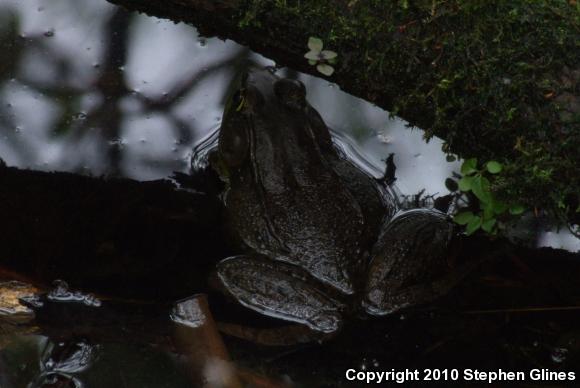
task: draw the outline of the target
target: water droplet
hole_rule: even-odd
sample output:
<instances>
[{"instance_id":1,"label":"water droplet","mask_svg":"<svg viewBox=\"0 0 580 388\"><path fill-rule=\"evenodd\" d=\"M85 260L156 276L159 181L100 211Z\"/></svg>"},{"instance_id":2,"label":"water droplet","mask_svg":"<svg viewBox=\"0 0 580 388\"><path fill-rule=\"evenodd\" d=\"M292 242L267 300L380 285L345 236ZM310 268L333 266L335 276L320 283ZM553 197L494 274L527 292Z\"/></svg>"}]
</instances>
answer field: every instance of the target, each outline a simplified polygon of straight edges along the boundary
<instances>
[{"instance_id":1,"label":"water droplet","mask_svg":"<svg viewBox=\"0 0 580 388\"><path fill-rule=\"evenodd\" d=\"M100 68L101 64L97 62L94 62L92 66L97 69Z\"/></svg>"},{"instance_id":2,"label":"water droplet","mask_svg":"<svg viewBox=\"0 0 580 388\"><path fill-rule=\"evenodd\" d=\"M207 44L207 40L204 38L199 38L198 41L199 46L201 47L205 47Z\"/></svg>"},{"instance_id":3,"label":"water droplet","mask_svg":"<svg viewBox=\"0 0 580 388\"><path fill-rule=\"evenodd\" d=\"M145 138L141 138L140 137L139 142L143 144L146 143L147 143L147 139Z\"/></svg>"},{"instance_id":4,"label":"water droplet","mask_svg":"<svg viewBox=\"0 0 580 388\"><path fill-rule=\"evenodd\" d=\"M43 12L45 8L43 6L39 6L37 9L38 12Z\"/></svg>"},{"instance_id":5,"label":"water droplet","mask_svg":"<svg viewBox=\"0 0 580 388\"><path fill-rule=\"evenodd\" d=\"M48 30L47 30L42 34L46 37L53 37L55 33L54 29L50 29Z\"/></svg>"}]
</instances>

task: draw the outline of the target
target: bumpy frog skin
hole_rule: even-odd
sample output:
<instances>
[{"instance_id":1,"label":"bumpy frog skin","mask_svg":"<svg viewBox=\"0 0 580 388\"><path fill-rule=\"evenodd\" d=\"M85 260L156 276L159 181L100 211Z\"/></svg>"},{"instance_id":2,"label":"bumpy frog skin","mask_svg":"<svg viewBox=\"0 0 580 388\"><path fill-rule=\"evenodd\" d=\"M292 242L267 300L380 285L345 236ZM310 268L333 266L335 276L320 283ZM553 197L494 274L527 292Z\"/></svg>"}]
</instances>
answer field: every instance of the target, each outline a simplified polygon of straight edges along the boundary
<instances>
[{"instance_id":1,"label":"bumpy frog skin","mask_svg":"<svg viewBox=\"0 0 580 388\"><path fill-rule=\"evenodd\" d=\"M241 304L264 314L304 324L314 330L329 333L338 330L348 306L363 306L369 314L382 315L435 298L448 289L445 276L433 280L432 273L442 274L445 263L442 257L451 235L451 225L441 213L429 210L417 210L402 212L391 221L396 210L396 201L378 186L374 180L339 154L332 141L329 131L317 111L307 103L305 87L301 82L277 77L267 70L253 70L247 74L227 105L220 130L217 153L209 160L226 184L226 190L223 196L231 226L250 252L246 255L227 258L218 264L218 276L225 287Z\"/></svg>"}]
</instances>

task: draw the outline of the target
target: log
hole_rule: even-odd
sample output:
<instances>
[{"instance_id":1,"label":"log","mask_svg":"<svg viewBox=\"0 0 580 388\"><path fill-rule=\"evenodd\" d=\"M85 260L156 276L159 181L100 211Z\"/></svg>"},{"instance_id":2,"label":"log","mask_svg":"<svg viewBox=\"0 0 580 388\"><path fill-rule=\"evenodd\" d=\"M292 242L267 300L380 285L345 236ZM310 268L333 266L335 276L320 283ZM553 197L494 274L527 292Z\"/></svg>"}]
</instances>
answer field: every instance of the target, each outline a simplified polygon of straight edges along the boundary
<instances>
[{"instance_id":1,"label":"log","mask_svg":"<svg viewBox=\"0 0 580 388\"><path fill-rule=\"evenodd\" d=\"M215 263L228 255L228 246L224 236L221 204L215 196L181 189L171 180L139 182L128 179L92 177L60 172L42 172L0 166L0 233L2 240L0 247L0 267L30 279L35 284L47 286L55 279L65 280L74 288L125 297L156 299L168 301L206 290L207 278Z\"/></svg>"}]
</instances>

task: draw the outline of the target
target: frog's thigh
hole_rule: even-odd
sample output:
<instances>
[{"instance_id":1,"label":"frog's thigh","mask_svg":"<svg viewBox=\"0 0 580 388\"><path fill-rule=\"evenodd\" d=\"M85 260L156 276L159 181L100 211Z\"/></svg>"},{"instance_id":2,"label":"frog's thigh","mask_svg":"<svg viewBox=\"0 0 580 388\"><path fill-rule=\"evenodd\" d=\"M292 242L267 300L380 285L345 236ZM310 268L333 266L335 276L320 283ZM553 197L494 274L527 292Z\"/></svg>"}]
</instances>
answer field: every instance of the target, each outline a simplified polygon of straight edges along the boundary
<instances>
[{"instance_id":1,"label":"frog's thigh","mask_svg":"<svg viewBox=\"0 0 580 388\"><path fill-rule=\"evenodd\" d=\"M339 329L341 322L340 303L325 295L318 282L306 272L298 267L278 262L257 255L255 256L236 256L228 258L219 263L217 269L218 277L226 288L242 305L266 315L307 325L311 329L329 334Z\"/></svg>"},{"instance_id":2,"label":"frog's thigh","mask_svg":"<svg viewBox=\"0 0 580 388\"><path fill-rule=\"evenodd\" d=\"M384 226L378 241L373 251L372 258L368 272L364 304L368 313L375 315L385 315L406 307L429 301L444 293L452 287L455 275L445 276L439 276L446 264L444 257L451 234L452 225L444 214L437 211L422 209L415 209L400 213Z\"/></svg>"},{"instance_id":3,"label":"frog's thigh","mask_svg":"<svg viewBox=\"0 0 580 388\"><path fill-rule=\"evenodd\" d=\"M410 286L390 295L384 295L380 306L373 304L366 304L365 307L370 314L379 316L393 313L401 309L430 302L448 293L454 287L480 263L478 261L465 264L459 268L435 281Z\"/></svg>"}]
</instances>

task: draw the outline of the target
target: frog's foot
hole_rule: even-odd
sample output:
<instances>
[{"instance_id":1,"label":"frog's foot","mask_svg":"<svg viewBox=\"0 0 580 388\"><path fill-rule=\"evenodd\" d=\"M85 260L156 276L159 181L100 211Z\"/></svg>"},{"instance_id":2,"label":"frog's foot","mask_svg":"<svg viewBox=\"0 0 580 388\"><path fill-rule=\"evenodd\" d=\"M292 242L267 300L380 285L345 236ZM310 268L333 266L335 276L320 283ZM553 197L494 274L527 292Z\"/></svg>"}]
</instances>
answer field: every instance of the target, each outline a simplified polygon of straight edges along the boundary
<instances>
[{"instance_id":1,"label":"frog's foot","mask_svg":"<svg viewBox=\"0 0 580 388\"><path fill-rule=\"evenodd\" d=\"M478 262L468 263L459 268L449 268L445 258L454 226L442 212L424 209L415 209L400 213L384 227L373 252L373 257L370 265L363 304L368 313L375 315L387 315L403 308L429 302L445 294L476 266Z\"/></svg>"},{"instance_id":2,"label":"frog's foot","mask_svg":"<svg viewBox=\"0 0 580 388\"><path fill-rule=\"evenodd\" d=\"M369 314L377 316L384 316L398 311L404 308L427 303L432 301L446 294L462 280L481 263L481 260L477 260L465 264L459 268L453 270L450 274L432 282L410 286L393 293L385 293L380 288L376 288L368 290L366 297L363 301L363 306Z\"/></svg>"},{"instance_id":3,"label":"frog's foot","mask_svg":"<svg viewBox=\"0 0 580 388\"><path fill-rule=\"evenodd\" d=\"M342 321L341 311L343 307L341 303L326 295L317 280L301 268L288 264L273 261L261 256L236 256L228 258L218 264L217 271L220 280L231 295L243 305L260 313L270 316L302 324L315 331L325 333L334 333L340 328Z\"/></svg>"},{"instance_id":4,"label":"frog's foot","mask_svg":"<svg viewBox=\"0 0 580 388\"><path fill-rule=\"evenodd\" d=\"M316 332L303 325L289 325L282 327L266 329L249 327L241 325L228 323L218 323L218 329L224 334L251 342L256 344L268 346L289 346L314 342L321 341L332 335Z\"/></svg>"}]
</instances>

